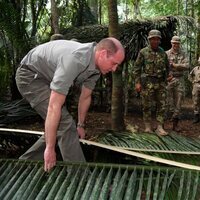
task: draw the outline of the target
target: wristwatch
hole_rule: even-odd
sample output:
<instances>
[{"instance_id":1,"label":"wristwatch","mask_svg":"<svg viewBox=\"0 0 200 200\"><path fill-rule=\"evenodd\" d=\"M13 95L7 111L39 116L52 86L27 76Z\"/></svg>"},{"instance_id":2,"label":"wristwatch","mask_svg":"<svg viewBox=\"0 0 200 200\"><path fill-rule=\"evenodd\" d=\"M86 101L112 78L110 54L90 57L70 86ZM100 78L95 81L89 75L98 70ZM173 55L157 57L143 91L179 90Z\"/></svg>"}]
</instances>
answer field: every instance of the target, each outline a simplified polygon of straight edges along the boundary
<instances>
[{"instance_id":1,"label":"wristwatch","mask_svg":"<svg viewBox=\"0 0 200 200\"><path fill-rule=\"evenodd\" d=\"M77 127L85 128L85 124L83 123L79 123L78 122Z\"/></svg>"}]
</instances>

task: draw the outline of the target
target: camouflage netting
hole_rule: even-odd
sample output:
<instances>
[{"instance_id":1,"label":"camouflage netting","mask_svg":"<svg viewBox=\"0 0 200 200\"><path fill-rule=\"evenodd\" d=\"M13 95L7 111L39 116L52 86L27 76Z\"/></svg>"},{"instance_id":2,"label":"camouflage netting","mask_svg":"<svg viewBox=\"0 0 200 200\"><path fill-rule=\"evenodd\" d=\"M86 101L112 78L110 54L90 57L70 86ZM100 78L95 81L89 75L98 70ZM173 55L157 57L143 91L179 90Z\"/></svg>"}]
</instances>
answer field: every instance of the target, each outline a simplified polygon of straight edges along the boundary
<instances>
[{"instance_id":1,"label":"camouflage netting","mask_svg":"<svg viewBox=\"0 0 200 200\"><path fill-rule=\"evenodd\" d=\"M125 47L126 49L126 60L135 60L140 49L147 45L148 40L147 39L148 32L152 29L157 29L161 31L162 37L161 46L166 50L170 48L171 46L170 42L171 38L176 30L177 24L178 23L176 18L171 16L162 17L152 20L141 20L131 21L121 24L120 25L120 39ZM62 31L62 33L65 37L65 39L70 39L75 38L81 42L88 42L95 41L97 42L103 38L108 37L108 26L98 25L92 25L94 26L76 27L71 27L67 29Z\"/></svg>"}]
</instances>

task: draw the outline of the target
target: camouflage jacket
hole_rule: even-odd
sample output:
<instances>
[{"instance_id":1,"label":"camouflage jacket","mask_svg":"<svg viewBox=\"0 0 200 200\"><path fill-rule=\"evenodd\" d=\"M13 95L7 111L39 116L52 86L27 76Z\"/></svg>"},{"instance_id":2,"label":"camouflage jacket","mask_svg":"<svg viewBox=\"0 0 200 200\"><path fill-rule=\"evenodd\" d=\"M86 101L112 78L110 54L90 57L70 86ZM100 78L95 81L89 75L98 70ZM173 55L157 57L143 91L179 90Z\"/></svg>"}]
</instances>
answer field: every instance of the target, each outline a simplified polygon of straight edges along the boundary
<instances>
[{"instance_id":1,"label":"camouflage jacket","mask_svg":"<svg viewBox=\"0 0 200 200\"><path fill-rule=\"evenodd\" d=\"M200 83L200 66L195 66L197 67L194 67L191 71L189 75L189 80L193 83Z\"/></svg>"},{"instance_id":2,"label":"camouflage jacket","mask_svg":"<svg viewBox=\"0 0 200 200\"><path fill-rule=\"evenodd\" d=\"M147 46L140 51L136 60L134 68L134 72L133 74L135 79L135 83L141 83L141 78L146 77L155 77L160 79L164 79L162 80L165 81L167 77L169 69L169 63L167 57L167 55L164 50L160 47L159 47L157 51L151 50L153 49L149 46Z\"/></svg>"},{"instance_id":3,"label":"camouflage jacket","mask_svg":"<svg viewBox=\"0 0 200 200\"><path fill-rule=\"evenodd\" d=\"M172 62L178 65L176 67L172 67L172 69L170 66L170 73L175 77L179 77L183 76L184 72L189 69L189 62L185 53L181 50L180 49L178 53L174 53L171 48L170 50L166 51L168 58L170 64Z\"/></svg>"}]
</instances>

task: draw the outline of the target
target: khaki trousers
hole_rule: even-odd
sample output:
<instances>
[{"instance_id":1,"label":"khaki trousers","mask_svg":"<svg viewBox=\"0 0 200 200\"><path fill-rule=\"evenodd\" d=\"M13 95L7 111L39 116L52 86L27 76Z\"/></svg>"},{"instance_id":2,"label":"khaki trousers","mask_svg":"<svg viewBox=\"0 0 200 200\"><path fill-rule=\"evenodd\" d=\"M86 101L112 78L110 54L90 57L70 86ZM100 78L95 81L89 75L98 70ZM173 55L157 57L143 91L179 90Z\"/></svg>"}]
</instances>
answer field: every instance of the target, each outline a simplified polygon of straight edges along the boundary
<instances>
[{"instance_id":1,"label":"khaki trousers","mask_svg":"<svg viewBox=\"0 0 200 200\"><path fill-rule=\"evenodd\" d=\"M44 120L46 119L47 111L49 100L51 90L50 89L50 84L45 80L41 78L42 77L28 68L30 67L24 65L17 69L16 78L16 82L19 90L22 95L31 105ZM62 114L60 122L57 133L57 144L59 148L63 161L85 162L85 158L80 145L75 123L72 117L67 110L64 105L62 109ZM41 136L35 144L22 155L19 159L44 160L44 152L46 145L45 140L45 136Z\"/></svg>"}]
</instances>

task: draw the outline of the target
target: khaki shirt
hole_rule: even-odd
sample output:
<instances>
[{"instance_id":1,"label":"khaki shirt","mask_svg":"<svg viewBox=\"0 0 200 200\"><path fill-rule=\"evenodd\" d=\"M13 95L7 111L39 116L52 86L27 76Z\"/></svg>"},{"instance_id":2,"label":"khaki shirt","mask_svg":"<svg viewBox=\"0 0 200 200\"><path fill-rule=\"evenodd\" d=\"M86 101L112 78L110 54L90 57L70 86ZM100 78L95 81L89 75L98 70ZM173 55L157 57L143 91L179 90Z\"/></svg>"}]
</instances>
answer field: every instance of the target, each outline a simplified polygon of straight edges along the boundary
<instances>
[{"instance_id":1,"label":"khaki shirt","mask_svg":"<svg viewBox=\"0 0 200 200\"><path fill-rule=\"evenodd\" d=\"M172 62L178 65L175 67L170 68L170 73L175 77L179 77L183 76L184 72L189 69L189 62L185 53L181 50L180 49L178 53L174 53L172 49L171 49L167 51L166 51L168 58L170 64Z\"/></svg>"},{"instance_id":2,"label":"khaki shirt","mask_svg":"<svg viewBox=\"0 0 200 200\"><path fill-rule=\"evenodd\" d=\"M197 66L193 68L189 75L189 80L193 83L200 83L200 66Z\"/></svg>"},{"instance_id":3,"label":"khaki shirt","mask_svg":"<svg viewBox=\"0 0 200 200\"><path fill-rule=\"evenodd\" d=\"M40 45L31 50L23 59L21 62L22 65L28 65L31 70L36 73L38 77L45 80L49 84L51 89L56 91L62 94L67 95L70 87L75 84L76 85L83 85L89 89L93 90L97 81L100 76L100 71L96 68L94 58L94 54L96 43L84 43L84 44L73 41L63 40L55 40Z\"/></svg>"}]
</instances>

